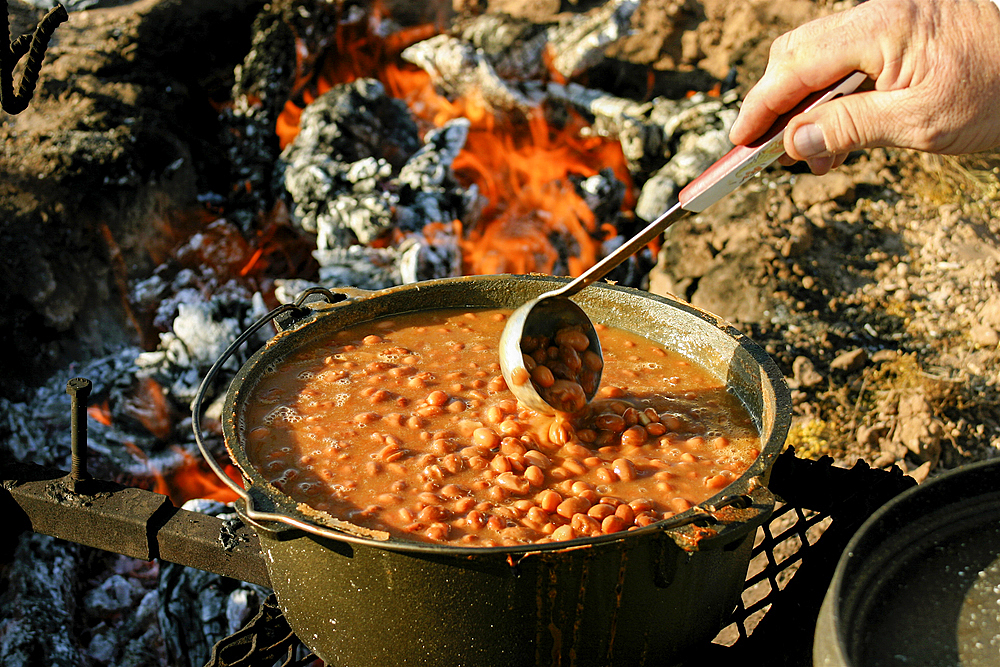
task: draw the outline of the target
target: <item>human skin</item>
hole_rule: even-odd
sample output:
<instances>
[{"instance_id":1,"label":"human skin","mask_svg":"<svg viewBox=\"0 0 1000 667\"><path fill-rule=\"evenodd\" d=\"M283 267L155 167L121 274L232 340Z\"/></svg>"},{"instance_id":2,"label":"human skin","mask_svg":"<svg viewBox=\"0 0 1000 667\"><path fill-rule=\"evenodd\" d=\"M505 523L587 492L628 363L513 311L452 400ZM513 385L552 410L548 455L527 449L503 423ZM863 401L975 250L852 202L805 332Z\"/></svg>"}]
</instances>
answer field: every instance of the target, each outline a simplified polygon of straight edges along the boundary
<instances>
[{"instance_id":1,"label":"human skin","mask_svg":"<svg viewBox=\"0 0 1000 667\"><path fill-rule=\"evenodd\" d=\"M823 174L842 163L850 151L879 146L892 146L942 154L971 153L1000 148L1000 7L989 0L870 0L847 10L809 22L775 39L764 75L746 96L729 136L735 145L749 144L809 93L827 87L853 71L864 71L875 84L792 118L785 131L783 165L804 159L814 173Z\"/></svg>"}]
</instances>

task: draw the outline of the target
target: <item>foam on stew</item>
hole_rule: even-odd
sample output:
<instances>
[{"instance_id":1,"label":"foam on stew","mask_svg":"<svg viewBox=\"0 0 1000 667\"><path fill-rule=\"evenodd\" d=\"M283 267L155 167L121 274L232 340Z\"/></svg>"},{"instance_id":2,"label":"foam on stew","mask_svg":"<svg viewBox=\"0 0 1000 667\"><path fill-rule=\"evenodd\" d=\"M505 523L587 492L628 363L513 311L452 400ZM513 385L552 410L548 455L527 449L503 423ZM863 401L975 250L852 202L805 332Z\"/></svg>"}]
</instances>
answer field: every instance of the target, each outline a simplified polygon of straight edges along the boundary
<instances>
[{"instance_id":1,"label":"foam on stew","mask_svg":"<svg viewBox=\"0 0 1000 667\"><path fill-rule=\"evenodd\" d=\"M517 545L612 533L641 527L676 514L708 498L736 479L759 454L760 438L750 415L719 379L699 365L639 335L598 325L605 360L602 382L596 398L579 414L555 418L543 416L519 405L503 379L498 361L498 342L509 310L438 310L401 315L340 331L327 341L296 352L260 379L246 405L246 444L249 460L270 483L298 502L360 526L411 539L466 546Z\"/></svg>"}]
</instances>

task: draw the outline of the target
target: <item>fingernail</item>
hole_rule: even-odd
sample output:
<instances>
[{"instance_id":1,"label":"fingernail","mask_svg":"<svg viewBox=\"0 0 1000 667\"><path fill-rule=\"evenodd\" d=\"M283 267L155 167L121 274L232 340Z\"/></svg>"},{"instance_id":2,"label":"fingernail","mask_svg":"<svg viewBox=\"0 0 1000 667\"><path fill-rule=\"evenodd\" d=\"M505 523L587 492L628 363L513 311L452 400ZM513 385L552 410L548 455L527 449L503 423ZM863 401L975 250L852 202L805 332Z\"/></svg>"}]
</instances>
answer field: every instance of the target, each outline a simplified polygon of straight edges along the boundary
<instances>
[{"instance_id":1,"label":"fingernail","mask_svg":"<svg viewBox=\"0 0 1000 667\"><path fill-rule=\"evenodd\" d=\"M793 136L793 143L797 151L804 157L812 157L819 156L827 152L826 144L821 130L816 124L808 124L800 127L796 130Z\"/></svg>"}]
</instances>

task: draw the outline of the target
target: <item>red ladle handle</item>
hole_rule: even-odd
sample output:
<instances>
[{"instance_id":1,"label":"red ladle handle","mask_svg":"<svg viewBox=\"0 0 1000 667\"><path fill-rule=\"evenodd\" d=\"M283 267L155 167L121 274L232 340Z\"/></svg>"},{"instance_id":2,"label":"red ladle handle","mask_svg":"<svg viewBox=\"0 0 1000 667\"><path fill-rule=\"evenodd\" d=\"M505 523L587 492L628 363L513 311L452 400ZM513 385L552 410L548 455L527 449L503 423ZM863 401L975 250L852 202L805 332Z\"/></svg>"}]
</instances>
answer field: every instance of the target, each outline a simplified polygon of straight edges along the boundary
<instances>
[{"instance_id":1,"label":"red ladle handle","mask_svg":"<svg viewBox=\"0 0 1000 667\"><path fill-rule=\"evenodd\" d=\"M784 130L791 118L830 100L854 92L867 77L863 72L854 72L826 89L811 94L790 111L782 115L764 135L749 145L735 147L684 188L679 194L679 201L682 208L692 212L700 212L737 188L784 154L783 141Z\"/></svg>"}]
</instances>

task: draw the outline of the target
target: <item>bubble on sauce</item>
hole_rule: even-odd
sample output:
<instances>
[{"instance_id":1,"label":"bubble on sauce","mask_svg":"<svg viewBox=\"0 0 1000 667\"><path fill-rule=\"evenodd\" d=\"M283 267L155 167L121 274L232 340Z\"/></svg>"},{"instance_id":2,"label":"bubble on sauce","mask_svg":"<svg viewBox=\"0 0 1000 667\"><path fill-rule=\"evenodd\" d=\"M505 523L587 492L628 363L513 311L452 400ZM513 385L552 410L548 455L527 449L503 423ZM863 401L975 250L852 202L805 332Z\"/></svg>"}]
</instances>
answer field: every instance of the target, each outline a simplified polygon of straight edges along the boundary
<instances>
[{"instance_id":1,"label":"bubble on sauce","mask_svg":"<svg viewBox=\"0 0 1000 667\"><path fill-rule=\"evenodd\" d=\"M277 422L282 421L289 423L297 423L301 421L302 417L292 406L286 405L281 405L276 408L266 415L263 420L264 424L268 425L272 425Z\"/></svg>"},{"instance_id":2,"label":"bubble on sauce","mask_svg":"<svg viewBox=\"0 0 1000 667\"><path fill-rule=\"evenodd\" d=\"M311 379L315 377L315 372L311 370L305 370L300 372L296 375L297 379L303 380L307 380Z\"/></svg>"}]
</instances>

